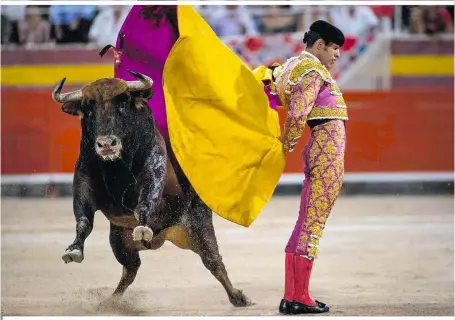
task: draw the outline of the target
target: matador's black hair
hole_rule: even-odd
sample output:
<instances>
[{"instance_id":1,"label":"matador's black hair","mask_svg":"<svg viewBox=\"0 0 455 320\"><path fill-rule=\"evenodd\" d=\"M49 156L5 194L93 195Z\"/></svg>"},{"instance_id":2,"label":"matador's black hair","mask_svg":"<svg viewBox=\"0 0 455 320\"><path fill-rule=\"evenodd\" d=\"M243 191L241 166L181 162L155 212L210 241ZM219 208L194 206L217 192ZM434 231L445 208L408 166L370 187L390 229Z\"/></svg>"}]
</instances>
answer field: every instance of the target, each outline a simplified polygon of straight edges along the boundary
<instances>
[{"instance_id":1,"label":"matador's black hair","mask_svg":"<svg viewBox=\"0 0 455 320\"><path fill-rule=\"evenodd\" d=\"M308 47L312 47L315 42L320 39L323 39L326 45L333 43L341 47L344 45L345 39L343 32L339 29L331 24L327 22L322 20L315 21L310 27L310 31L306 32L303 39L303 43L306 43Z\"/></svg>"}]
</instances>

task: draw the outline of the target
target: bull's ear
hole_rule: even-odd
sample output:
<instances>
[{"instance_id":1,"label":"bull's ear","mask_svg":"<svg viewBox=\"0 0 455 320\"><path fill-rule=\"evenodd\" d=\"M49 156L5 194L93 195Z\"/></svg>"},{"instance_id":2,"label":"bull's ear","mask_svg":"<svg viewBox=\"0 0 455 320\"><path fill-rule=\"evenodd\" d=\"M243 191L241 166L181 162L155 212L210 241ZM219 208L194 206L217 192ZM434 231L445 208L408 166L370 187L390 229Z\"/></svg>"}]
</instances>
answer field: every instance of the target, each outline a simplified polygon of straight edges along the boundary
<instances>
[{"instance_id":1,"label":"bull's ear","mask_svg":"<svg viewBox=\"0 0 455 320\"><path fill-rule=\"evenodd\" d=\"M71 102L67 102L62 105L62 111L68 114L75 116L81 115L82 113L81 101L69 101Z\"/></svg>"}]
</instances>

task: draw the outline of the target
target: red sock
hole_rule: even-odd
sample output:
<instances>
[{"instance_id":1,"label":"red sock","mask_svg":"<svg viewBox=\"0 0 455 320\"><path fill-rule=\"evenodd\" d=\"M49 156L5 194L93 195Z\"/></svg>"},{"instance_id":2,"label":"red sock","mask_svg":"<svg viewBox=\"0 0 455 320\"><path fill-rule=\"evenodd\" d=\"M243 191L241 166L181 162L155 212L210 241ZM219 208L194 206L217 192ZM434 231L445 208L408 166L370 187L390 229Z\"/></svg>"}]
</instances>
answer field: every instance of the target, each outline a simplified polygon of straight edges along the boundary
<instances>
[{"instance_id":1,"label":"red sock","mask_svg":"<svg viewBox=\"0 0 455 320\"><path fill-rule=\"evenodd\" d=\"M287 253L286 251L285 258L285 284L284 299L291 302L294 300L295 290L295 275L294 254L292 253Z\"/></svg>"},{"instance_id":2,"label":"red sock","mask_svg":"<svg viewBox=\"0 0 455 320\"><path fill-rule=\"evenodd\" d=\"M315 301L311 297L309 293L309 285L310 279L313 263L313 261L297 255L296 254L294 259L295 265L295 300L306 305L312 306L316 305Z\"/></svg>"}]
</instances>

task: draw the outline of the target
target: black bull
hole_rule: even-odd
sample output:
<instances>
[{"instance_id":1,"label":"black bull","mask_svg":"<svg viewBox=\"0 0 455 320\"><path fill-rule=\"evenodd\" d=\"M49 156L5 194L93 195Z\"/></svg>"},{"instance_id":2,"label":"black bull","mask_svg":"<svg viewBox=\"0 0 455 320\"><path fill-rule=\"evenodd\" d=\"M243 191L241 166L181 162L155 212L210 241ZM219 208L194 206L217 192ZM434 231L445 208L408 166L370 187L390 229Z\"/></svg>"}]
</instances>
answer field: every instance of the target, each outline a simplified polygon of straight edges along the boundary
<instances>
[{"instance_id":1,"label":"black bull","mask_svg":"<svg viewBox=\"0 0 455 320\"><path fill-rule=\"evenodd\" d=\"M61 93L65 78L53 90L53 99L62 104L62 110L71 115L79 115L81 119L82 135L80 143L80 153L76 163L73 185L73 209L76 222L76 239L66 250L62 258L66 263L74 261L80 263L84 257L84 242L92 231L95 211L100 210L110 222L110 245L117 260L124 268L119 284L108 301L119 298L133 282L141 264L139 251L160 248L167 239L180 248L192 250L200 256L204 265L224 287L232 304L239 307L251 305L250 300L238 289L234 288L230 281L219 251L212 221L212 212L202 201L185 178L170 148L158 131L151 111L147 104L153 93L151 86L153 82L149 77L130 71L138 80L128 82L118 79L106 78L95 81L85 86L80 90L64 94Z\"/></svg>"}]
</instances>

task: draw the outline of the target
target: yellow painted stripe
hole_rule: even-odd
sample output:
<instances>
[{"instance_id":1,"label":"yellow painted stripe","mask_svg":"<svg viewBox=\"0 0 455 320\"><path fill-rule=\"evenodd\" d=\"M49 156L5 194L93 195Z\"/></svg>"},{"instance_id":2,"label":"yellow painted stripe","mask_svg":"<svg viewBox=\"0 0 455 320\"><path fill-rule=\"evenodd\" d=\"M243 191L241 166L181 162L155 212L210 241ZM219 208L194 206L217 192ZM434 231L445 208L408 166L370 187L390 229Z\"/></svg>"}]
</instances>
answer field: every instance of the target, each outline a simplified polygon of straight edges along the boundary
<instances>
[{"instance_id":1,"label":"yellow painted stripe","mask_svg":"<svg viewBox=\"0 0 455 320\"><path fill-rule=\"evenodd\" d=\"M84 84L100 78L113 76L113 66L110 64L99 64L87 65L49 65L27 66L23 65L19 66L2 66L1 71L1 85L48 85L52 86L59 82L65 76L67 79L65 84Z\"/></svg>"},{"instance_id":2,"label":"yellow painted stripe","mask_svg":"<svg viewBox=\"0 0 455 320\"><path fill-rule=\"evenodd\" d=\"M395 76L430 76L434 75L439 76L447 76L454 75L454 56L443 56L439 55L433 56L391 56L391 73Z\"/></svg>"},{"instance_id":3,"label":"yellow painted stripe","mask_svg":"<svg viewBox=\"0 0 455 320\"><path fill-rule=\"evenodd\" d=\"M46 85L53 86L65 76L67 79L66 84L84 84L100 78L113 76L113 66L110 64L83 64L79 65L34 65L28 66L24 65L16 66L1 66L1 85L34 85L41 86ZM391 73L396 76L429 75L438 75L447 76L454 75L454 56L391 56Z\"/></svg>"}]
</instances>

